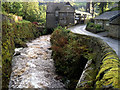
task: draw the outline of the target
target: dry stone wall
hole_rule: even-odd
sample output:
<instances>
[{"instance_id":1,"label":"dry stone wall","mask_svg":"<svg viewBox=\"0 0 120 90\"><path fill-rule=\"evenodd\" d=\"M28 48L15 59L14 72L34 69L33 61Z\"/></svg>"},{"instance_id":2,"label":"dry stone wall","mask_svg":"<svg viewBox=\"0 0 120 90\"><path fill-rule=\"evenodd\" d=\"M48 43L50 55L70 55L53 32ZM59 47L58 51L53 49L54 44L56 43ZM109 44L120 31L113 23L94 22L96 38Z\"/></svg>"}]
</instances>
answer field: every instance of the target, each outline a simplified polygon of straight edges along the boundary
<instances>
[{"instance_id":1,"label":"dry stone wall","mask_svg":"<svg viewBox=\"0 0 120 90\"><path fill-rule=\"evenodd\" d=\"M90 36L82 35L80 35L78 36L82 38L82 42L80 43L86 43L87 46L92 49L94 54L94 58L89 60L88 61L84 69L82 74L76 87L76 89L83 88L91 87L92 88L120 88L120 84L119 81L120 83L119 77L120 79L119 70L120 64L120 60L113 49L106 43L102 40L99 38L94 37Z\"/></svg>"},{"instance_id":2,"label":"dry stone wall","mask_svg":"<svg viewBox=\"0 0 120 90\"><path fill-rule=\"evenodd\" d=\"M120 32L119 34L120 30L120 26L118 25L110 25L109 30L109 31L108 35L114 38L116 38L120 39Z\"/></svg>"}]
</instances>

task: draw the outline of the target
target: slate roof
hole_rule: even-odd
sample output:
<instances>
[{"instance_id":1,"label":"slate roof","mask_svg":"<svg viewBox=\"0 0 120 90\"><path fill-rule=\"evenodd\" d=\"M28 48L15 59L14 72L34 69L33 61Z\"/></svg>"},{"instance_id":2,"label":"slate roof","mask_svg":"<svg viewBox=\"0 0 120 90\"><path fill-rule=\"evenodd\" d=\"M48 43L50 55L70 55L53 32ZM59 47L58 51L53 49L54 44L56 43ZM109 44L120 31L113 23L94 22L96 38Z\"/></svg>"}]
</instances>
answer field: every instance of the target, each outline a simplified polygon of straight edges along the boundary
<instances>
[{"instance_id":1,"label":"slate roof","mask_svg":"<svg viewBox=\"0 0 120 90\"><path fill-rule=\"evenodd\" d=\"M100 15L95 17L94 19L109 20L110 20L118 16L120 16L120 10L116 10L118 11L112 11L106 12Z\"/></svg>"},{"instance_id":2,"label":"slate roof","mask_svg":"<svg viewBox=\"0 0 120 90\"><path fill-rule=\"evenodd\" d=\"M74 8L70 5L67 3L67 4L63 2L59 3L55 3L49 2L47 5L47 11L45 12L55 12L56 8L59 8L60 10L60 12L67 12L65 11L70 12L74 12ZM69 11L68 9L69 7Z\"/></svg>"},{"instance_id":3,"label":"slate roof","mask_svg":"<svg viewBox=\"0 0 120 90\"><path fill-rule=\"evenodd\" d=\"M110 24L116 25L120 25L120 16L119 16L114 19L110 21Z\"/></svg>"}]
</instances>

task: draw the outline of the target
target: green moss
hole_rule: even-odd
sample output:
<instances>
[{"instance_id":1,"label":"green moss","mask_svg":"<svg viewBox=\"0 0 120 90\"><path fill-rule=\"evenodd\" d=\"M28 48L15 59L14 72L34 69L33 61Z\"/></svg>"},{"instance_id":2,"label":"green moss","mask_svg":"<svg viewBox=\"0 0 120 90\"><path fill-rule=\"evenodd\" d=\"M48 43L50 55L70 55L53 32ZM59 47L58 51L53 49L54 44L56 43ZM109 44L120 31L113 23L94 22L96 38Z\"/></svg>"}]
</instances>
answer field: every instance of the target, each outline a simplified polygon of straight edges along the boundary
<instances>
[{"instance_id":1,"label":"green moss","mask_svg":"<svg viewBox=\"0 0 120 90\"><path fill-rule=\"evenodd\" d=\"M84 56L89 60L94 59L94 58L96 55L96 53L85 53Z\"/></svg>"},{"instance_id":2,"label":"green moss","mask_svg":"<svg viewBox=\"0 0 120 90\"><path fill-rule=\"evenodd\" d=\"M108 54L105 58L104 56L103 62L109 59L116 60L118 61L118 57L113 54Z\"/></svg>"},{"instance_id":3,"label":"green moss","mask_svg":"<svg viewBox=\"0 0 120 90\"><path fill-rule=\"evenodd\" d=\"M118 75L118 68L116 67L111 69L106 73L104 74L103 78L99 81L96 82L97 87L95 88L103 88L103 86L106 86L111 85L115 88L120 88L118 84L118 79L119 81L118 77L119 73Z\"/></svg>"},{"instance_id":4,"label":"green moss","mask_svg":"<svg viewBox=\"0 0 120 90\"><path fill-rule=\"evenodd\" d=\"M110 85L115 88L118 88L119 87L118 82L119 78L118 80L119 77L118 72L119 71L118 68L119 68L118 65L120 65L120 63L118 57L115 56L117 55L111 54L113 55L109 54L111 55L107 54L107 56L103 59L102 63L103 63L100 68L100 70L97 76L96 77L97 81L96 84L96 88L102 88Z\"/></svg>"},{"instance_id":5,"label":"green moss","mask_svg":"<svg viewBox=\"0 0 120 90\"><path fill-rule=\"evenodd\" d=\"M105 58L107 55L113 55L115 53L111 52L107 52L107 53L103 55L101 59Z\"/></svg>"}]
</instances>

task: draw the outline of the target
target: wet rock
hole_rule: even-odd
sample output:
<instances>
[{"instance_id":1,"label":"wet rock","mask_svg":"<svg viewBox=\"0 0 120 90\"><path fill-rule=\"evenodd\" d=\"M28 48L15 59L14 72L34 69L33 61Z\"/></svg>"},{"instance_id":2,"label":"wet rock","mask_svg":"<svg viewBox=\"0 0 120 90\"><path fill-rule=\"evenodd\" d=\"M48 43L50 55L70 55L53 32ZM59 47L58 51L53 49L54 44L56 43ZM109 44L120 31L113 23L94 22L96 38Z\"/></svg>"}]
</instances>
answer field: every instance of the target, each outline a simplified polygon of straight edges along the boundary
<instances>
[{"instance_id":1,"label":"wet rock","mask_svg":"<svg viewBox=\"0 0 120 90\"><path fill-rule=\"evenodd\" d=\"M16 47L15 52L13 56L17 56L21 54L21 50L24 48L17 48Z\"/></svg>"}]
</instances>

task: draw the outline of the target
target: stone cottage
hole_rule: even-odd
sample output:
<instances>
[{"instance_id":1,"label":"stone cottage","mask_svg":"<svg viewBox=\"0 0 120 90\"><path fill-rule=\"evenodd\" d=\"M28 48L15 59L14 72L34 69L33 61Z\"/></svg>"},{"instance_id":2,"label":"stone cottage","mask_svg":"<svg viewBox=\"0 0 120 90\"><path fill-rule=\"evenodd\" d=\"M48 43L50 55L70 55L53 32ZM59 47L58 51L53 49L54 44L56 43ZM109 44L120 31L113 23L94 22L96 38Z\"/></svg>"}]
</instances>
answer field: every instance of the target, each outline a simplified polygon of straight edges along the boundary
<instances>
[{"instance_id":1,"label":"stone cottage","mask_svg":"<svg viewBox=\"0 0 120 90\"><path fill-rule=\"evenodd\" d=\"M75 21L75 10L71 5L69 2L65 3L61 2L62 3L51 3L53 2L47 4L46 19L46 27L49 28L53 28L57 27L57 25L65 26L70 25L74 25Z\"/></svg>"},{"instance_id":2,"label":"stone cottage","mask_svg":"<svg viewBox=\"0 0 120 90\"><path fill-rule=\"evenodd\" d=\"M109 11L104 13L100 15L95 17L94 20L95 20L95 24L100 24L104 30L108 30L108 32L110 28L114 30L114 29L115 28L111 27L110 22L119 16L120 16L120 11L119 10L117 11Z\"/></svg>"}]
</instances>

